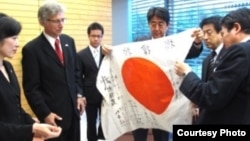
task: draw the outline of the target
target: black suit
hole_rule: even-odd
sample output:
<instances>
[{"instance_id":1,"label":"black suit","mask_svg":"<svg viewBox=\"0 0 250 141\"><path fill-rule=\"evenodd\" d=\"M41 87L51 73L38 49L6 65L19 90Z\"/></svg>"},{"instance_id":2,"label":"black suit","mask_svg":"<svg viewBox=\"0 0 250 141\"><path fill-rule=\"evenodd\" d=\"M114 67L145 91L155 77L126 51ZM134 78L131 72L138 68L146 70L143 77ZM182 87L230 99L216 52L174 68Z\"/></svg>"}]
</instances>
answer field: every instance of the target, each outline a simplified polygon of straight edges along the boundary
<instances>
[{"instance_id":1,"label":"black suit","mask_svg":"<svg viewBox=\"0 0 250 141\"><path fill-rule=\"evenodd\" d=\"M208 69L210 61L210 55L208 55L203 61L202 66L202 70L201 75L202 73L201 77L204 82L205 82L209 79L208 76Z\"/></svg>"},{"instance_id":2,"label":"black suit","mask_svg":"<svg viewBox=\"0 0 250 141\"><path fill-rule=\"evenodd\" d=\"M206 80L207 82L209 78L208 77L208 69L210 61L209 58L210 60L210 56L209 55L203 60L202 67L202 77L201 75L202 80L206 82ZM218 64L219 61L225 50L225 48L222 48L218 54L215 61L216 64L214 65Z\"/></svg>"},{"instance_id":3,"label":"black suit","mask_svg":"<svg viewBox=\"0 0 250 141\"><path fill-rule=\"evenodd\" d=\"M224 51L220 58L216 67L216 71L212 75L210 79L206 82L202 81L196 74L192 72L188 73L181 84L180 89L191 101L199 106L202 110L200 114L198 119L197 124L249 124L250 122L250 74L249 76L250 68L250 42L240 43L241 44L234 45Z\"/></svg>"},{"instance_id":4,"label":"black suit","mask_svg":"<svg viewBox=\"0 0 250 141\"><path fill-rule=\"evenodd\" d=\"M84 49L78 52L78 59L80 71L80 75L82 79L82 83L84 92L87 102L86 110L87 124L87 137L88 141L97 141L98 137L100 139L104 139L103 132L102 133L101 123L98 129L98 135L96 132L96 128L97 114L99 111L99 116L100 118L101 108L102 96L100 92L98 90L96 86L96 81L99 68L97 66L89 46ZM99 67L100 65L102 60L104 56L101 52L101 48L100 50L100 56Z\"/></svg>"},{"instance_id":5,"label":"black suit","mask_svg":"<svg viewBox=\"0 0 250 141\"><path fill-rule=\"evenodd\" d=\"M159 129L152 129L152 132L154 136L154 141L168 141L169 139L169 132ZM133 131L134 140L137 141L146 141L148 129L144 129L140 128L141 129L137 129ZM192 45L187 56L186 55L186 59L197 57L199 56L202 50L203 46L201 44L200 48L195 47L195 46L193 43ZM151 38L153 37L148 36L147 36L140 38L136 39L136 41L140 41L153 39Z\"/></svg>"},{"instance_id":6,"label":"black suit","mask_svg":"<svg viewBox=\"0 0 250 141\"><path fill-rule=\"evenodd\" d=\"M210 58L211 54L209 55L203 60L202 65L202 72L201 79L205 82L207 82L211 77L210 78L211 74L210 75L209 77L209 72ZM221 57L223 54L225 50L226 49L222 47L222 49L218 52L217 52L218 54L215 61L215 65L218 64L218 63L221 58ZM193 124L196 124L197 120L197 117L199 116L195 115L193 117ZM202 108L199 108L199 112L201 112ZM196 105L197 107L195 108L198 108L198 106Z\"/></svg>"},{"instance_id":7,"label":"black suit","mask_svg":"<svg viewBox=\"0 0 250 141\"><path fill-rule=\"evenodd\" d=\"M17 124L13 124L2 122L0 122L0 140L3 141L31 141L33 140L32 125L33 124L28 124L24 125L24 124L21 125Z\"/></svg>"},{"instance_id":8,"label":"black suit","mask_svg":"<svg viewBox=\"0 0 250 141\"><path fill-rule=\"evenodd\" d=\"M28 125L32 125L34 122L30 115L29 115L22 109L20 101L20 90L17 78L14 71L12 65L8 62L3 60L3 64L5 68L9 78L9 83L1 71L0 72L0 110L0 122L8 124L14 124L18 126ZM2 141L6 140L11 141L17 141L14 139L10 139L12 138L7 136L5 137L0 136L0 140ZM27 141L31 137L33 136L26 136L27 138L22 139L24 140L18 139L21 141ZM0 134L5 134L5 132L0 132ZM11 131L6 131L7 134ZM16 135L11 135L14 136Z\"/></svg>"},{"instance_id":9,"label":"black suit","mask_svg":"<svg viewBox=\"0 0 250 141\"><path fill-rule=\"evenodd\" d=\"M44 122L45 117L49 115L51 112L55 113L64 119L61 121L57 121L57 125L62 127L63 130L61 136L58 138L64 138L64 140L73 141L80 141L80 117L76 102L77 98L77 94L82 94L81 88L79 84L80 78L79 74L79 70L76 57L76 51L74 41L72 38L64 34L60 35L61 46L63 51L64 61L64 66L60 61L52 47L48 41L42 33L41 35L31 41L25 45L22 51L23 56L22 60L23 74L23 85L26 97L32 109L40 121Z\"/></svg>"}]
</instances>

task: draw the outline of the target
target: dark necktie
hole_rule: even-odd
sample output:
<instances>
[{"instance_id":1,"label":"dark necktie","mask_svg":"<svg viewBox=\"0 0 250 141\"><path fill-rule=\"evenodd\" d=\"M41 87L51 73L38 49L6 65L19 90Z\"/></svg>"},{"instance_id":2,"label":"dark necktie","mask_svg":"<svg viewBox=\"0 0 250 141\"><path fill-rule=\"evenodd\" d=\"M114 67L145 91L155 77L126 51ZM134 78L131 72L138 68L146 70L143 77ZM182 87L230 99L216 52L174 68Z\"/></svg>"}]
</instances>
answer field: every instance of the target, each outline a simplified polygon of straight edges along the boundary
<instances>
[{"instance_id":1,"label":"dark necktie","mask_svg":"<svg viewBox=\"0 0 250 141\"><path fill-rule=\"evenodd\" d=\"M60 48L60 43L59 39L56 39L55 42L55 51L61 63L64 64L64 61L62 52Z\"/></svg>"},{"instance_id":2,"label":"dark necktie","mask_svg":"<svg viewBox=\"0 0 250 141\"><path fill-rule=\"evenodd\" d=\"M216 52L214 51L212 51L209 57L208 71L207 78L209 79L211 76L214 70L215 64L215 60Z\"/></svg>"}]
</instances>

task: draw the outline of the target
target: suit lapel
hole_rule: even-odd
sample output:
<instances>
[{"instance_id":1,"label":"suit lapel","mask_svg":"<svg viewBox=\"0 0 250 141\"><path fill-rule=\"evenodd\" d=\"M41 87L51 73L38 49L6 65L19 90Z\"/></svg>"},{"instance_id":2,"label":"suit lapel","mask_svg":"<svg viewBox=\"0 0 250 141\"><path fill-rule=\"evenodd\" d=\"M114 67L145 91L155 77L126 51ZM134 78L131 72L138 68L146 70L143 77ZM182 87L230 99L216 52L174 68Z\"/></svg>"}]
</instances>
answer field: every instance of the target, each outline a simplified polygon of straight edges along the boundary
<instances>
[{"instance_id":1,"label":"suit lapel","mask_svg":"<svg viewBox=\"0 0 250 141\"><path fill-rule=\"evenodd\" d=\"M100 54L99 67L100 68L102 61L104 57L104 55L102 53L102 46L100 46Z\"/></svg>"},{"instance_id":2,"label":"suit lapel","mask_svg":"<svg viewBox=\"0 0 250 141\"><path fill-rule=\"evenodd\" d=\"M204 71L203 76L205 79L203 80L207 81L209 79L208 76L208 70L207 72L209 65L209 57L206 57L204 61L204 66L203 73ZM220 51L215 61L215 71L218 65L221 61L221 60L223 57L225 50L224 46Z\"/></svg>"},{"instance_id":3,"label":"suit lapel","mask_svg":"<svg viewBox=\"0 0 250 141\"><path fill-rule=\"evenodd\" d=\"M216 58L217 61L221 60L226 50L224 47L223 47L219 53L217 59Z\"/></svg>"},{"instance_id":4,"label":"suit lapel","mask_svg":"<svg viewBox=\"0 0 250 141\"><path fill-rule=\"evenodd\" d=\"M204 64L202 72L204 72L202 74L203 76L202 77L204 81L207 81L208 77L207 79L207 73L209 61L209 59L207 56L204 61Z\"/></svg>"},{"instance_id":5,"label":"suit lapel","mask_svg":"<svg viewBox=\"0 0 250 141\"><path fill-rule=\"evenodd\" d=\"M57 56L57 55L53 48L49 42L43 34L43 32L40 36L41 42L41 46L44 52L56 62L60 65L63 66L58 57Z\"/></svg>"},{"instance_id":6,"label":"suit lapel","mask_svg":"<svg viewBox=\"0 0 250 141\"><path fill-rule=\"evenodd\" d=\"M70 55L70 49L69 51L70 47L70 43L69 45L67 38L63 37L65 36L60 36L61 47L63 52L64 60L64 64L68 64L68 60L71 59L68 57L73 55Z\"/></svg>"},{"instance_id":7,"label":"suit lapel","mask_svg":"<svg viewBox=\"0 0 250 141\"><path fill-rule=\"evenodd\" d=\"M7 83L9 85L10 84L6 79L1 70L0 72L0 82L1 86L5 86Z\"/></svg>"},{"instance_id":8,"label":"suit lapel","mask_svg":"<svg viewBox=\"0 0 250 141\"><path fill-rule=\"evenodd\" d=\"M227 50L227 49L223 47L218 55L217 60L216 58L215 69L216 70L218 66L222 61L222 60L225 56L227 53L226 54Z\"/></svg>"},{"instance_id":9,"label":"suit lapel","mask_svg":"<svg viewBox=\"0 0 250 141\"><path fill-rule=\"evenodd\" d=\"M2 72L1 71L0 78L1 76L0 81L1 85L5 86L6 87L4 88L9 87L8 91L14 91L12 92L19 96L20 91L18 81L14 72L14 71L10 65L10 64L4 61L3 63L4 63L5 68L9 78L10 83L9 81L8 83L8 81L4 76Z\"/></svg>"}]
</instances>

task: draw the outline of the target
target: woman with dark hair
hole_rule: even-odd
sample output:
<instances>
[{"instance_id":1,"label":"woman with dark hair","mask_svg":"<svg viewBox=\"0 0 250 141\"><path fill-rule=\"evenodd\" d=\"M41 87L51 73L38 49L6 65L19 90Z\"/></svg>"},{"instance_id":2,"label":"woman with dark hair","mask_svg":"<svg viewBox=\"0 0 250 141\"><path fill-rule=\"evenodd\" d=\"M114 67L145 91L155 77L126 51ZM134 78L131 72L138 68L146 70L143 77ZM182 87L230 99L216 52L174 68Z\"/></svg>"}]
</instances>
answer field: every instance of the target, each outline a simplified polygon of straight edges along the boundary
<instances>
[{"instance_id":1,"label":"woman with dark hair","mask_svg":"<svg viewBox=\"0 0 250 141\"><path fill-rule=\"evenodd\" d=\"M7 140L10 141L29 141L33 140L33 137L37 137L45 139L58 136L61 132L61 128L52 126L51 125L35 123L31 116L25 112L21 106L20 99L20 89L17 78L15 74L14 70L10 62L4 59L7 58L12 58L17 51L18 43L17 37L21 30L21 25L19 22L3 13L0 13L0 134L0 140L3 141Z\"/></svg>"}]
</instances>

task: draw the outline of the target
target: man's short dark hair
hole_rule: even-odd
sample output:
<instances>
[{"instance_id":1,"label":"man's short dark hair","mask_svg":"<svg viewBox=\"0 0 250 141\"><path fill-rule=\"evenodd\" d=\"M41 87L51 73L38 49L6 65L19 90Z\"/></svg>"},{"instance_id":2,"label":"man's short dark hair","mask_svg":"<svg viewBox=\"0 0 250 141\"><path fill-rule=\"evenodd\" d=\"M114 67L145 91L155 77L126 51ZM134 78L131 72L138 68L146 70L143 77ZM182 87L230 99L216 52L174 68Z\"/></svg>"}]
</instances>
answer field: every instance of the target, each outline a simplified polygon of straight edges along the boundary
<instances>
[{"instance_id":1,"label":"man's short dark hair","mask_svg":"<svg viewBox=\"0 0 250 141\"><path fill-rule=\"evenodd\" d=\"M220 23L222 19L222 16L216 15L214 16L208 17L203 19L200 24L200 28L201 28L205 25L212 24L214 27L217 33L219 33L221 31L221 27Z\"/></svg>"},{"instance_id":2,"label":"man's short dark hair","mask_svg":"<svg viewBox=\"0 0 250 141\"><path fill-rule=\"evenodd\" d=\"M147 13L147 19L149 24L151 20L154 16L155 16L163 20L168 24L169 24L170 17L169 12L166 8L162 7L153 7L149 9Z\"/></svg>"},{"instance_id":3,"label":"man's short dark hair","mask_svg":"<svg viewBox=\"0 0 250 141\"><path fill-rule=\"evenodd\" d=\"M241 30L245 33L250 34L250 9L248 8L240 8L238 9L230 12L222 19L221 24L222 26L226 27L228 31L231 31L233 28L235 23L236 23L240 24L241 28Z\"/></svg>"},{"instance_id":4,"label":"man's short dark hair","mask_svg":"<svg viewBox=\"0 0 250 141\"><path fill-rule=\"evenodd\" d=\"M88 26L87 33L89 35L92 29L93 30L101 30L103 36L104 34L104 30L103 26L99 23L98 22L94 22L92 23Z\"/></svg>"}]
</instances>

